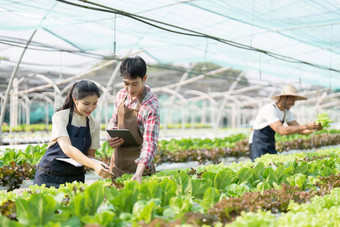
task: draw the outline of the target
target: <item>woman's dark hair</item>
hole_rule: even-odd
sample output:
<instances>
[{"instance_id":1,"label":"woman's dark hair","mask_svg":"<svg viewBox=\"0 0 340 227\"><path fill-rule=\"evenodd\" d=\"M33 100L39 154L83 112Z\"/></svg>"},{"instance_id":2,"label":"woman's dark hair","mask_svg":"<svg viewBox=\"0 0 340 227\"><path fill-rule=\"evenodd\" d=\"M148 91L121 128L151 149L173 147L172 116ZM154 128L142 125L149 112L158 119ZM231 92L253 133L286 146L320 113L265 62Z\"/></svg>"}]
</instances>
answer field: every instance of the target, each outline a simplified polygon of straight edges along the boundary
<instances>
[{"instance_id":1,"label":"woman's dark hair","mask_svg":"<svg viewBox=\"0 0 340 227\"><path fill-rule=\"evenodd\" d=\"M73 99L74 97L77 101L78 100L82 99L88 96L97 95L98 99L99 98L101 94L99 89L97 85L93 82L86 80L82 80L74 83L69 91L62 107L57 110L58 111L71 108L74 107L74 103Z\"/></svg>"},{"instance_id":2,"label":"woman's dark hair","mask_svg":"<svg viewBox=\"0 0 340 227\"><path fill-rule=\"evenodd\" d=\"M143 79L146 74L146 72L147 70L145 61L140 57L138 56L134 57L125 58L122 62L120 68L120 73L123 78L125 77L133 79L135 79L139 77Z\"/></svg>"}]
</instances>

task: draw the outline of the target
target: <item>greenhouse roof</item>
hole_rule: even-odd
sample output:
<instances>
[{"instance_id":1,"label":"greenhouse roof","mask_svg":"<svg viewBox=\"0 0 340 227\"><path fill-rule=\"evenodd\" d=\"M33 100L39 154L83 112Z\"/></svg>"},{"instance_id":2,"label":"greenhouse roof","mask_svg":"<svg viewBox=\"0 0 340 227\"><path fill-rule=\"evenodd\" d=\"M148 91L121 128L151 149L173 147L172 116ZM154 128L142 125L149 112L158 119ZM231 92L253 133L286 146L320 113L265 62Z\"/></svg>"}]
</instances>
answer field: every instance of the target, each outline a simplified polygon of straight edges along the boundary
<instances>
[{"instance_id":1,"label":"greenhouse roof","mask_svg":"<svg viewBox=\"0 0 340 227\"><path fill-rule=\"evenodd\" d=\"M240 1L194 0L190 1L166 0L135 0L131 1L103 0L92 1L76 0L20 0L0 0L0 58L2 63L12 64L18 60L24 46L34 30L38 29L23 60L23 64L34 66L56 68L88 68L95 59L114 56L121 58L127 54L143 50L143 55L156 63L187 65L194 62L212 62L224 67L231 67L242 70L251 70L272 76L280 83L288 79L340 90L340 1L305 1L277 0L265 1L248 0Z\"/></svg>"}]
</instances>

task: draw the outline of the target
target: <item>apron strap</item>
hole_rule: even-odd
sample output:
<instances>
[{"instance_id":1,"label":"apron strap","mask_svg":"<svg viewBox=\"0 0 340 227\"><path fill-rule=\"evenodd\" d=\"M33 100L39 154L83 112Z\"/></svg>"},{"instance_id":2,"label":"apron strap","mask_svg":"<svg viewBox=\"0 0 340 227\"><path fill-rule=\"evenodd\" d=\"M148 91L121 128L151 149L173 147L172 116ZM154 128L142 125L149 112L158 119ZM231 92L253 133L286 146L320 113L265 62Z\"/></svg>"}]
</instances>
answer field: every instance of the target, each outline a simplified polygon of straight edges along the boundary
<instances>
[{"instance_id":1,"label":"apron strap","mask_svg":"<svg viewBox=\"0 0 340 227\"><path fill-rule=\"evenodd\" d=\"M86 137L89 138L90 134L89 118L87 116L86 118Z\"/></svg>"},{"instance_id":2,"label":"apron strap","mask_svg":"<svg viewBox=\"0 0 340 227\"><path fill-rule=\"evenodd\" d=\"M283 124L285 122L286 114L286 109L284 109Z\"/></svg>"},{"instance_id":3,"label":"apron strap","mask_svg":"<svg viewBox=\"0 0 340 227\"><path fill-rule=\"evenodd\" d=\"M143 92L141 94L139 98L139 101L137 105L137 109L139 110L140 106L144 99L147 92L147 90L145 86L144 87Z\"/></svg>"},{"instance_id":4,"label":"apron strap","mask_svg":"<svg viewBox=\"0 0 340 227\"><path fill-rule=\"evenodd\" d=\"M136 108L138 112L140 107L140 106L145 97L145 96L147 92L147 90L145 86L144 87L143 91L139 97L139 99L137 103L137 107ZM120 104L121 106L122 104L124 108L125 105L125 102L128 96L128 95L127 93Z\"/></svg>"},{"instance_id":5,"label":"apron strap","mask_svg":"<svg viewBox=\"0 0 340 227\"><path fill-rule=\"evenodd\" d=\"M90 133L89 119L87 116L86 119L86 135L88 139L90 135ZM73 116L74 108L75 107L71 107L70 109L69 118L68 125L71 125Z\"/></svg>"}]
</instances>

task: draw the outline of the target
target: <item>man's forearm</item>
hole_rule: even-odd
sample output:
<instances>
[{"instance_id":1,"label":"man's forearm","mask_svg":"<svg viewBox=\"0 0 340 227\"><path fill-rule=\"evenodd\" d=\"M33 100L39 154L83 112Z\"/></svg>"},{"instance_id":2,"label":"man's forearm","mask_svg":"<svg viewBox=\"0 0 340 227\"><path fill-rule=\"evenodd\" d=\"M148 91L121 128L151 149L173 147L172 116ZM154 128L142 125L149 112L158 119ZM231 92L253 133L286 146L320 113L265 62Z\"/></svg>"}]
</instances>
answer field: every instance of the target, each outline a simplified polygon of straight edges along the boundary
<instances>
[{"instance_id":1,"label":"man's forearm","mask_svg":"<svg viewBox=\"0 0 340 227\"><path fill-rule=\"evenodd\" d=\"M303 129L300 133L299 131L299 134L306 135L311 133L315 130L306 129L304 131Z\"/></svg>"},{"instance_id":2,"label":"man's forearm","mask_svg":"<svg viewBox=\"0 0 340 227\"><path fill-rule=\"evenodd\" d=\"M140 163L137 165L136 174L141 175L144 173L145 167L146 167L144 163Z\"/></svg>"},{"instance_id":3,"label":"man's forearm","mask_svg":"<svg viewBox=\"0 0 340 227\"><path fill-rule=\"evenodd\" d=\"M289 135L297 133L301 133L305 131L305 130L309 130L307 129L307 125L297 125L295 126L281 127L278 133L281 135Z\"/></svg>"}]
</instances>

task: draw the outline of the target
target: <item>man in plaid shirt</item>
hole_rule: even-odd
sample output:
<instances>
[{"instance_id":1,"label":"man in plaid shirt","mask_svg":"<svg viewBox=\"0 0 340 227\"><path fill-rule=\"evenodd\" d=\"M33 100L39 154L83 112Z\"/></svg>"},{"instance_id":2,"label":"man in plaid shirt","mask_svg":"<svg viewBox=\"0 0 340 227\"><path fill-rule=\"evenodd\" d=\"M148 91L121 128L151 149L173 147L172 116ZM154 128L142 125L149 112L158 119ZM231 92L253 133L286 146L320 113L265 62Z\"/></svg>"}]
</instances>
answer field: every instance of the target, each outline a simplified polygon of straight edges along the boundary
<instances>
[{"instance_id":1,"label":"man in plaid shirt","mask_svg":"<svg viewBox=\"0 0 340 227\"><path fill-rule=\"evenodd\" d=\"M142 174L154 173L154 167L153 160L157 152L157 143L159 134L160 116L159 108L157 99L150 89L145 83L147 78L146 71L146 63L142 58L137 56L124 59L120 67L120 71L123 82L124 88L118 92L115 102L113 114L109 124L108 129L129 129L140 146L136 147L130 147L121 146L124 142L122 138L114 137L108 139L108 144L115 149L112 155L110 167L117 177L125 173L134 174L132 180L142 181Z\"/></svg>"}]
</instances>

